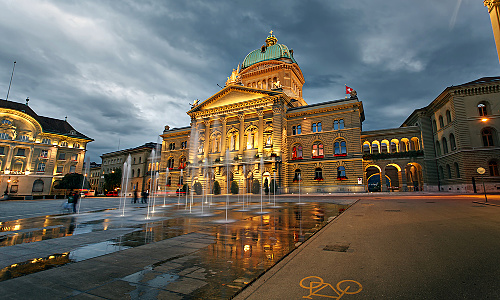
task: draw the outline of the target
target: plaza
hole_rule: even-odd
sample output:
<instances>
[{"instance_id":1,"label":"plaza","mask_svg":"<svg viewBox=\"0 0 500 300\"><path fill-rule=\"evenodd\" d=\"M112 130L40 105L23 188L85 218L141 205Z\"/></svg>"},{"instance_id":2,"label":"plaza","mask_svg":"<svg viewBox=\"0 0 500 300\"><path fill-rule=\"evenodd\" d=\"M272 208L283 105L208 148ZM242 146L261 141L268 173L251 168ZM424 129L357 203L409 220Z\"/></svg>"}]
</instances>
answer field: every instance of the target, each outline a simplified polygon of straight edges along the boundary
<instances>
[{"instance_id":1,"label":"plaza","mask_svg":"<svg viewBox=\"0 0 500 300\"><path fill-rule=\"evenodd\" d=\"M497 297L498 286L494 281L499 272L497 267L500 257L495 250L498 246L500 202L500 195L488 195L488 205L483 204L485 195L446 195L421 193L385 193L326 195L290 195L264 198L261 209L260 197L249 198L243 210L243 198L231 197L226 211L226 196L214 197L212 206L205 204L203 214L199 197L191 207L186 206L185 198L171 197L156 199L155 212L150 219L146 218L148 205L127 203L124 210L120 210L120 200L116 198L97 204L100 198L83 199L80 214L59 214L60 200L37 200L46 202L44 214L20 219L2 209L2 231L0 299L63 299L230 299L302 299L305 295L317 300L326 295L334 296L337 282L347 292L346 283L353 294L344 293L345 299L410 298L415 299L471 297L480 298ZM23 201L2 201L1 205L13 209ZM46 214L52 207L57 213L53 215Z\"/></svg>"}]
</instances>

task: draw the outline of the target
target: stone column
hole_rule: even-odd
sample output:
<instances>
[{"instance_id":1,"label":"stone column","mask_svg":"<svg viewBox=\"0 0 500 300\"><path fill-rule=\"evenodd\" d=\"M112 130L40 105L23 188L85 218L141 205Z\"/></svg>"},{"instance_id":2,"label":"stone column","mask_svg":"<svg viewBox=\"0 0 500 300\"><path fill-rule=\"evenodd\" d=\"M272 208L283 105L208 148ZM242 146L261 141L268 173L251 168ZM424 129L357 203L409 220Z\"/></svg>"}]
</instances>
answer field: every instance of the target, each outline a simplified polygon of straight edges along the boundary
<instances>
[{"instance_id":1,"label":"stone column","mask_svg":"<svg viewBox=\"0 0 500 300\"><path fill-rule=\"evenodd\" d=\"M264 113L262 109L258 109L257 112L259 121L258 122L258 154L261 155L263 154L263 117Z\"/></svg>"},{"instance_id":2,"label":"stone column","mask_svg":"<svg viewBox=\"0 0 500 300\"><path fill-rule=\"evenodd\" d=\"M34 170L36 167L34 168L31 167L32 159L33 158L34 146L30 146L29 151L30 149L30 152L28 156L26 166L25 171L28 171L33 172L33 168Z\"/></svg>"},{"instance_id":3,"label":"stone column","mask_svg":"<svg viewBox=\"0 0 500 300\"><path fill-rule=\"evenodd\" d=\"M285 124L283 116L284 114L284 110L279 100L274 103L272 108L273 114L273 125L272 123L273 131L272 136L273 152L279 156L283 156L282 147L285 146L286 130Z\"/></svg>"},{"instance_id":4,"label":"stone column","mask_svg":"<svg viewBox=\"0 0 500 300\"><path fill-rule=\"evenodd\" d=\"M244 147L244 114L242 113L240 114L238 114L239 122L240 120L239 133L239 155L243 155Z\"/></svg>"},{"instance_id":5,"label":"stone column","mask_svg":"<svg viewBox=\"0 0 500 300\"><path fill-rule=\"evenodd\" d=\"M204 155L204 159L207 159L210 147L210 125L211 121L210 119L206 119L204 120L205 128L205 136Z\"/></svg>"},{"instance_id":6,"label":"stone column","mask_svg":"<svg viewBox=\"0 0 500 300\"><path fill-rule=\"evenodd\" d=\"M8 169L11 170L11 163L13 155L14 152L16 147L13 145L9 145L9 149L6 160L4 170Z\"/></svg>"},{"instance_id":7,"label":"stone column","mask_svg":"<svg viewBox=\"0 0 500 300\"><path fill-rule=\"evenodd\" d=\"M404 166L401 168L400 175L401 180L400 181L401 191L405 191L404 192L408 191L407 184L406 174L405 170L405 166Z\"/></svg>"},{"instance_id":8,"label":"stone column","mask_svg":"<svg viewBox=\"0 0 500 300\"><path fill-rule=\"evenodd\" d=\"M500 0L484 0L484 5L489 8L488 9L490 16L495 41L497 49L497 53L499 57L499 62L500 60Z\"/></svg>"},{"instance_id":9,"label":"stone column","mask_svg":"<svg viewBox=\"0 0 500 300\"><path fill-rule=\"evenodd\" d=\"M385 170L385 166L383 167L381 167L380 177L381 185L381 191L383 192L387 192L388 190L386 184Z\"/></svg>"},{"instance_id":10,"label":"stone column","mask_svg":"<svg viewBox=\"0 0 500 300\"><path fill-rule=\"evenodd\" d=\"M227 119L225 116L221 116L220 119L220 121L222 125L221 144L221 148L220 155L221 158L225 156L226 150L226 133L227 135L226 129Z\"/></svg>"}]
</instances>

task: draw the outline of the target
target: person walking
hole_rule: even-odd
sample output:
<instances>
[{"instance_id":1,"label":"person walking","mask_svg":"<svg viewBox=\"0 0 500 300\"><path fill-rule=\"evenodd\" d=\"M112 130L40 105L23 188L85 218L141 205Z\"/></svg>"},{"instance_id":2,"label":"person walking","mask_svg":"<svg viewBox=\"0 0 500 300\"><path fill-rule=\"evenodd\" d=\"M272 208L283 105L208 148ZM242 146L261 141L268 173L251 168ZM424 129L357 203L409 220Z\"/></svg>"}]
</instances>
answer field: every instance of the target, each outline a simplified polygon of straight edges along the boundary
<instances>
[{"instance_id":1,"label":"person walking","mask_svg":"<svg viewBox=\"0 0 500 300\"><path fill-rule=\"evenodd\" d=\"M137 190L134 190L133 197L133 202L134 204L137 203L138 199L138 195Z\"/></svg>"},{"instance_id":2,"label":"person walking","mask_svg":"<svg viewBox=\"0 0 500 300\"><path fill-rule=\"evenodd\" d=\"M73 198L73 212L75 213L77 212L76 208L78 201L80 197L79 193L77 190L75 193L74 191Z\"/></svg>"}]
</instances>

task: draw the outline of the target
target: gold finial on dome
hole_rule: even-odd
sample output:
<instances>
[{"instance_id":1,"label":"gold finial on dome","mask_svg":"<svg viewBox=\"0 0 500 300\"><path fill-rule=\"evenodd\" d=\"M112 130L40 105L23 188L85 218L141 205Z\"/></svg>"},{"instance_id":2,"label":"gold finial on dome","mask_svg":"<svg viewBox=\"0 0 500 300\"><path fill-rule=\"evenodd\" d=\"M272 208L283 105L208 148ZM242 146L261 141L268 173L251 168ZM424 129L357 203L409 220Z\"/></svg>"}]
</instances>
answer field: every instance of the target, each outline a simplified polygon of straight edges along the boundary
<instances>
[{"instance_id":1,"label":"gold finial on dome","mask_svg":"<svg viewBox=\"0 0 500 300\"><path fill-rule=\"evenodd\" d=\"M268 47L272 46L276 44L278 40L273 34L273 32L271 29L270 34L267 38L265 42L266 42L266 46Z\"/></svg>"}]
</instances>

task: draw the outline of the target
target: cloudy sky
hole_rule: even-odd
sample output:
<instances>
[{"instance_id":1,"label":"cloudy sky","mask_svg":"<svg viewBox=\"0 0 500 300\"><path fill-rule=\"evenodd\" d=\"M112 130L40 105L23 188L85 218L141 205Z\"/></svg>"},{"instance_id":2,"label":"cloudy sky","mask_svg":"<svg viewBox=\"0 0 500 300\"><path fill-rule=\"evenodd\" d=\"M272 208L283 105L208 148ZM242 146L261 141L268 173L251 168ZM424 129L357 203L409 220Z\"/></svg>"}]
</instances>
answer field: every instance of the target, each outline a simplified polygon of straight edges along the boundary
<instances>
[{"instance_id":1,"label":"cloudy sky","mask_svg":"<svg viewBox=\"0 0 500 300\"><path fill-rule=\"evenodd\" d=\"M31 107L40 115L67 120L79 131L94 139L88 146L90 159L100 163L100 154L157 140L165 125L176 127L188 126L190 121L186 113L194 99L204 100L218 91L232 71L249 52L260 47L271 29L280 42L292 49L306 80L303 95L309 104L344 98L344 83L356 90L364 105L366 120L363 125L364 130L398 127L414 109L424 107L448 86L461 84L485 76L500 76L498 59L488 13L481 0L408 0L306 1L302 0L270 1L245 1L107 0L53 0L0 0L0 98L5 100L14 60L16 64L9 100L23 103L28 96Z\"/></svg>"}]
</instances>

